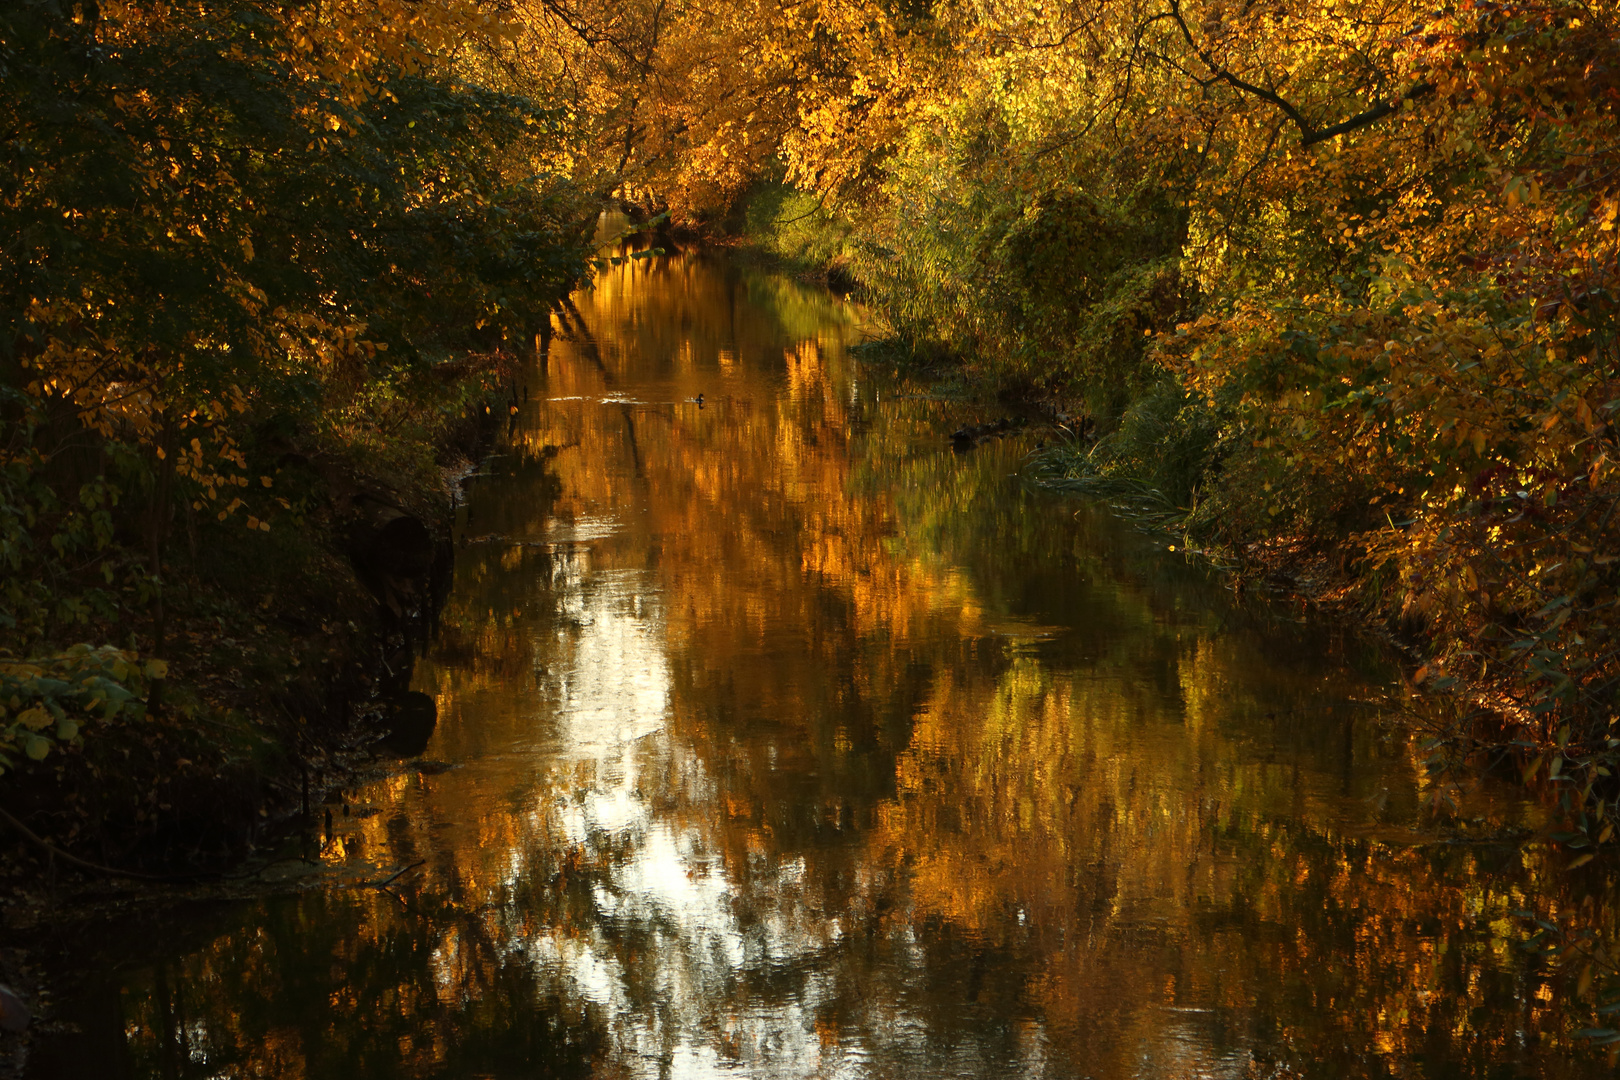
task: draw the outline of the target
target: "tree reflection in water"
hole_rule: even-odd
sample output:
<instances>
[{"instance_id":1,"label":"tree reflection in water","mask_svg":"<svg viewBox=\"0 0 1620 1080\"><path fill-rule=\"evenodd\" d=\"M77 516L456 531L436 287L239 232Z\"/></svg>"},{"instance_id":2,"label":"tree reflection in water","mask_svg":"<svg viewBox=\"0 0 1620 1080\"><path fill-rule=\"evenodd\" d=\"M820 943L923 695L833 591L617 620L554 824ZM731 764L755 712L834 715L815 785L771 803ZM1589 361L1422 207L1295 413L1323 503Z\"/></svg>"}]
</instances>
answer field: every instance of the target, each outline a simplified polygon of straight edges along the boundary
<instances>
[{"instance_id":1,"label":"tree reflection in water","mask_svg":"<svg viewBox=\"0 0 1620 1080\"><path fill-rule=\"evenodd\" d=\"M444 630L416 680L440 705L430 756L460 767L401 773L362 794L381 813L349 820L327 860L364 867L427 861L398 899L374 890L321 892L254 905L211 941L126 980L122 998L132 1075L181 1077L854 1076L1597 1076L1602 1060L1564 1040L1559 985L1521 961L1512 914L1531 893L1558 891L1545 856L1507 843L1460 843L1421 811L1430 782L1385 710L1382 676L1354 645L1233 604L1200 574L1098 511L1026 492L1010 477L1026 447L1009 442L954 456L944 440L963 408L893 390L850 358L856 312L824 294L692 254L607 270L530 373L530 395L506 448L474 491ZM1535 823L1522 804L1485 789L1468 797L1474 835Z\"/></svg>"}]
</instances>

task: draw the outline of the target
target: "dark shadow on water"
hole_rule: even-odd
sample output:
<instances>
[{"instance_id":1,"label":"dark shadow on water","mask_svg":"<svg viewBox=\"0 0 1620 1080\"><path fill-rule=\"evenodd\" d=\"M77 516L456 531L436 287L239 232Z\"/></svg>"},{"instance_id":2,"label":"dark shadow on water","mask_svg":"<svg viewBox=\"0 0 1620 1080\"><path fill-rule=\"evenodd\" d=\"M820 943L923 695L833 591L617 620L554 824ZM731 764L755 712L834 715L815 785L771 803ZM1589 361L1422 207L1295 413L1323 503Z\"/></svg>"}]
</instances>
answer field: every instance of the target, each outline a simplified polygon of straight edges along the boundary
<instances>
[{"instance_id":1,"label":"dark shadow on water","mask_svg":"<svg viewBox=\"0 0 1620 1080\"><path fill-rule=\"evenodd\" d=\"M427 746L437 722L437 703L433 697L419 691L406 691L391 703L385 718L388 730L386 736L377 744L379 751L393 756L409 758L421 755Z\"/></svg>"}]
</instances>

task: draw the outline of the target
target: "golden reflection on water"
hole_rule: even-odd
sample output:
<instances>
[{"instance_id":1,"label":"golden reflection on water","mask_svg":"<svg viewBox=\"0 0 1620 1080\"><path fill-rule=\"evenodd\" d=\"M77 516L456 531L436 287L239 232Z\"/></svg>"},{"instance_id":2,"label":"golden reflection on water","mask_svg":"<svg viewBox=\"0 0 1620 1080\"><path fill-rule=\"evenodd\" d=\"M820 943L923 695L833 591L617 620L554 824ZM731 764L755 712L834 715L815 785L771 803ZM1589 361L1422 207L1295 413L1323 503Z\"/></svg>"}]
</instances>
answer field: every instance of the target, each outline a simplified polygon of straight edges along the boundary
<instances>
[{"instance_id":1,"label":"golden reflection on water","mask_svg":"<svg viewBox=\"0 0 1620 1080\"><path fill-rule=\"evenodd\" d=\"M262 904L200 945L129 980L122 995L132 1076L486 1076L1123 1077L1597 1075L1600 1061L1558 1040L1562 1001L1516 952L1513 913L1551 871L1512 844L1455 843L1422 812L1427 782L1413 749L1380 719L1382 695L1350 644L1259 617L1101 512L1025 492L1012 476L1028 443L991 444L959 457L945 443L964 410L893 385L851 358L859 314L823 293L695 254L627 262L580 295L528 376L525 403L459 521L456 587L416 686L437 698L440 722L426 756L456 767L412 769L363 791L324 856L372 876L425 859L393 892L336 888ZM1517 803L1475 794L1476 835L1527 822Z\"/></svg>"}]
</instances>

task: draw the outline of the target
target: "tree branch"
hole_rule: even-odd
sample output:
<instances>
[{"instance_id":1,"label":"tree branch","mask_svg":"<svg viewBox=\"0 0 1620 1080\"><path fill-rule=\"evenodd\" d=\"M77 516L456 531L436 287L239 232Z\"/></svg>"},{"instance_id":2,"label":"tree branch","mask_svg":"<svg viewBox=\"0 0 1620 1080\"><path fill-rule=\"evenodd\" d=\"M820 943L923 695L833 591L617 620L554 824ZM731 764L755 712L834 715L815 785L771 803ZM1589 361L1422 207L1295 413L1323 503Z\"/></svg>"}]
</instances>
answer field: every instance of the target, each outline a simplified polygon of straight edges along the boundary
<instances>
[{"instance_id":1,"label":"tree branch","mask_svg":"<svg viewBox=\"0 0 1620 1080\"><path fill-rule=\"evenodd\" d=\"M1400 97L1391 102L1383 102L1341 122L1313 133L1302 130L1302 146L1309 146L1371 124L1397 111L1404 102L1415 100L1434 92L1436 88L1433 83L1423 82L1413 87Z\"/></svg>"},{"instance_id":2,"label":"tree branch","mask_svg":"<svg viewBox=\"0 0 1620 1080\"><path fill-rule=\"evenodd\" d=\"M104 866L72 855L39 836L18 819L0 808L0 820L10 825L26 839L47 851L52 857L60 859L75 867L108 876L158 882L186 882L218 878L223 876L217 873L200 873L172 875L150 874Z\"/></svg>"},{"instance_id":3,"label":"tree branch","mask_svg":"<svg viewBox=\"0 0 1620 1080\"><path fill-rule=\"evenodd\" d=\"M1211 72L1214 78L1277 107L1300 131L1302 147L1308 147L1371 124L1397 111L1404 102L1417 99L1432 93L1436 89L1433 83L1425 82L1417 84L1393 101L1381 102L1345 120L1319 130L1309 123L1296 107L1275 92L1244 80L1218 63L1209 52L1197 44L1181 12L1179 0L1169 0L1169 14L1180 30L1187 44ZM1201 86L1208 84L1193 77Z\"/></svg>"}]
</instances>

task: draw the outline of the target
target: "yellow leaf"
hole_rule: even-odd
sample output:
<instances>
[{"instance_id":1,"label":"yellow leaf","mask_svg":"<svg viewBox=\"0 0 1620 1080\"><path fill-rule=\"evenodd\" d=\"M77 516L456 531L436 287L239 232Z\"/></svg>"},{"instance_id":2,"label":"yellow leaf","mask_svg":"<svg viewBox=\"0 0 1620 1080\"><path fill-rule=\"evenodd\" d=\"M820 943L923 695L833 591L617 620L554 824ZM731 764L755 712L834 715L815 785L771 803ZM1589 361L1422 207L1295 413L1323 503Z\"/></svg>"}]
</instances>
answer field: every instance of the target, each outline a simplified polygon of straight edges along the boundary
<instances>
[{"instance_id":1,"label":"yellow leaf","mask_svg":"<svg viewBox=\"0 0 1620 1080\"><path fill-rule=\"evenodd\" d=\"M37 731L44 729L51 722L51 715L43 707L35 706L21 713L17 718L17 723L30 730Z\"/></svg>"}]
</instances>

